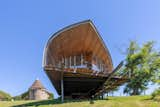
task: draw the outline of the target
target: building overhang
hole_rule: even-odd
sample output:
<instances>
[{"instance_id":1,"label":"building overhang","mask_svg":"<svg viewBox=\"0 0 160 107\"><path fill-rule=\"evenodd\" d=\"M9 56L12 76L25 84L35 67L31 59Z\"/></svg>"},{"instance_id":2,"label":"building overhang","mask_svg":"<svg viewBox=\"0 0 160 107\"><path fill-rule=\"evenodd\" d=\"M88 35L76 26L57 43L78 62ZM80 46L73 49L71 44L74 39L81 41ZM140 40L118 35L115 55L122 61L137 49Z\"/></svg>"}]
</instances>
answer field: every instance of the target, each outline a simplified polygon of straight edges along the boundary
<instances>
[{"instance_id":1,"label":"building overhang","mask_svg":"<svg viewBox=\"0 0 160 107\"><path fill-rule=\"evenodd\" d=\"M57 32L51 36L51 37L48 41L45 47L43 57L43 66L44 70L52 69L57 60L60 60L60 57L70 56L71 55L75 55L79 53L91 53L96 56L104 62L105 66L107 66L108 72L109 73L113 71L113 66L111 56L103 40L91 20L86 20L66 27Z\"/></svg>"}]
</instances>

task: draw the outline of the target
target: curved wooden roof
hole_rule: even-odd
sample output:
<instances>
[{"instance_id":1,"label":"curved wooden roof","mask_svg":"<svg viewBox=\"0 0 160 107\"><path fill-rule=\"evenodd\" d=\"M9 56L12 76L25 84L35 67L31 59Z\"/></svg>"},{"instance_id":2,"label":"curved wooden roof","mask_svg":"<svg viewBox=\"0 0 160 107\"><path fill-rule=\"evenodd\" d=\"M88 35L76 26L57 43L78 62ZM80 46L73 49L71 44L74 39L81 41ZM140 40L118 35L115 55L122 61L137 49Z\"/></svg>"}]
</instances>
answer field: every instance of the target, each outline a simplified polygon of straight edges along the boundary
<instances>
[{"instance_id":1,"label":"curved wooden roof","mask_svg":"<svg viewBox=\"0 0 160 107\"><path fill-rule=\"evenodd\" d=\"M92 54L96 56L102 60L107 67L108 68L108 72L111 72L113 69L112 60L109 52L103 40L102 39L93 23L89 20L87 20L69 26L64 28L61 30L55 33L48 41L44 50L43 63L44 70L47 67L53 67L57 60L59 60L60 57L65 56L76 55L74 54L81 53L92 52Z\"/></svg>"}]
</instances>

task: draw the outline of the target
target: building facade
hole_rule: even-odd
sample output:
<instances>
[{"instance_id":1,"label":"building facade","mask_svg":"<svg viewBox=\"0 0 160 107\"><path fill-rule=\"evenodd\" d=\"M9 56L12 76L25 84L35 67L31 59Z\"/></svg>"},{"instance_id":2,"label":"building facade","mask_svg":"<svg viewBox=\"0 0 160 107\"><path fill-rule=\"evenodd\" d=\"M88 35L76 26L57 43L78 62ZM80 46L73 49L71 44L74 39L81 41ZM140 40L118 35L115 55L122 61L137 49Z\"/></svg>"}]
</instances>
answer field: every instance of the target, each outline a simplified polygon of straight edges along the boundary
<instances>
[{"instance_id":1,"label":"building facade","mask_svg":"<svg viewBox=\"0 0 160 107\"><path fill-rule=\"evenodd\" d=\"M57 32L50 37L44 49L43 60L43 67L59 95L66 97L78 98L83 97L89 97L96 96L97 93L103 91L104 89L104 84L107 79L111 77L109 76L114 72L113 68L112 59L108 49L99 33L94 25L91 20L86 20L66 27ZM112 76L112 80L117 80L118 82L118 78Z\"/></svg>"},{"instance_id":2,"label":"building facade","mask_svg":"<svg viewBox=\"0 0 160 107\"><path fill-rule=\"evenodd\" d=\"M45 100L49 99L50 95L50 94L44 87L39 80L36 80L29 89L29 98L28 96L29 100Z\"/></svg>"}]
</instances>

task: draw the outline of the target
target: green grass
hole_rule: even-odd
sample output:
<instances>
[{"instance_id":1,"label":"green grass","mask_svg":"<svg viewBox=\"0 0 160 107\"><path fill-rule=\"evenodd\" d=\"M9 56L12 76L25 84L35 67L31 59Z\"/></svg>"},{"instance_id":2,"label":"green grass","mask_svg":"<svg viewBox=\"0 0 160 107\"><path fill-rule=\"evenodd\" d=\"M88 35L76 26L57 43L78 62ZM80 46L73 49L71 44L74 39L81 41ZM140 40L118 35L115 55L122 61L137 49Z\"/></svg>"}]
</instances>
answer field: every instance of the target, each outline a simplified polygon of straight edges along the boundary
<instances>
[{"instance_id":1,"label":"green grass","mask_svg":"<svg viewBox=\"0 0 160 107\"><path fill-rule=\"evenodd\" d=\"M109 100L94 100L92 105L89 100L65 100L65 101L62 105L61 102L58 100L54 100L38 101L12 101L14 102L8 101L1 101L0 103L0 107L7 107L11 106L18 107L160 107L160 102L155 101L151 100L150 101L151 96L131 96L127 97L109 97Z\"/></svg>"}]
</instances>

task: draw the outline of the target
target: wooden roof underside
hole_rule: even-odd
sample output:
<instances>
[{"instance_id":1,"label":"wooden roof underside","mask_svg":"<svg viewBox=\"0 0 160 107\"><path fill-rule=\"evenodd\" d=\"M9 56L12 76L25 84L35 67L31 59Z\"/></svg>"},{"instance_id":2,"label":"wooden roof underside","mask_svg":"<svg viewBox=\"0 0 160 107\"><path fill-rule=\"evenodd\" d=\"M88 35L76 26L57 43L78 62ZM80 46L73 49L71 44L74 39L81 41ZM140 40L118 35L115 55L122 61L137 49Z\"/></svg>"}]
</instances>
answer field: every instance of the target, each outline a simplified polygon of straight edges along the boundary
<instances>
[{"instance_id":1,"label":"wooden roof underside","mask_svg":"<svg viewBox=\"0 0 160 107\"><path fill-rule=\"evenodd\" d=\"M103 60L105 65L107 66L109 72L111 72L113 69L112 60L109 52L102 39L96 29L92 22L89 19L88 21L84 21L67 27L54 34L49 40L46 46L44 51L43 64L44 69L46 69L44 68L53 64L51 63L56 63L53 61L60 60L59 58L63 56L68 56L75 55L79 53L85 53L89 52L94 53L92 54L98 57L98 58Z\"/></svg>"}]
</instances>

